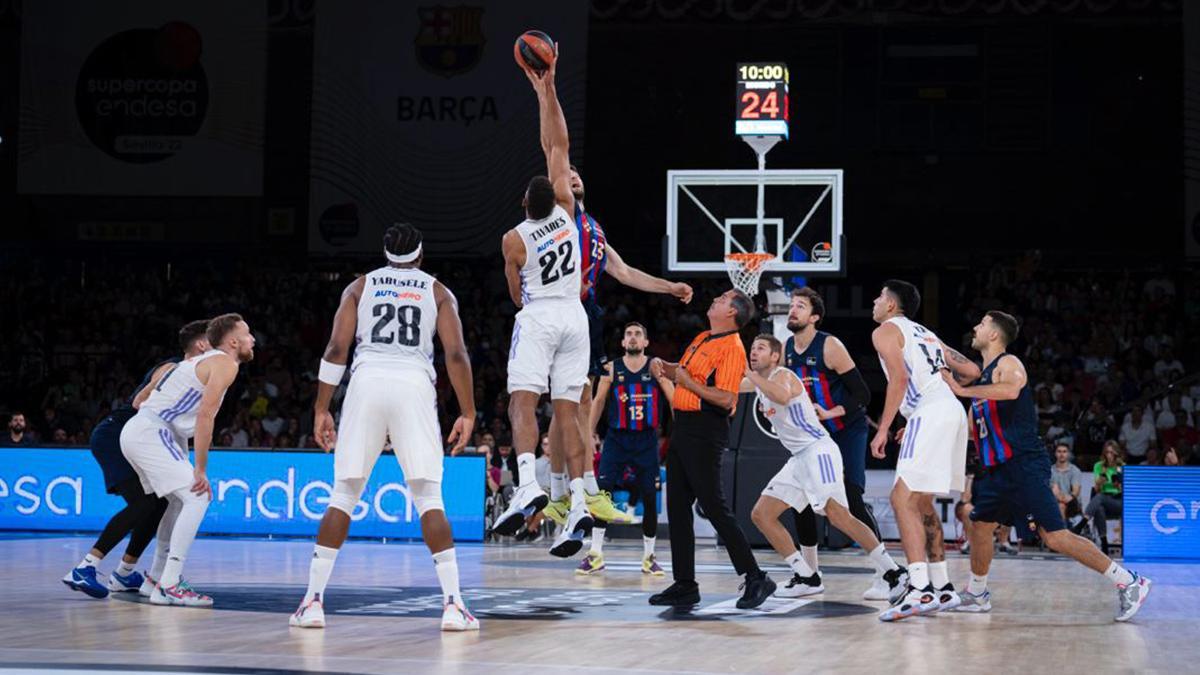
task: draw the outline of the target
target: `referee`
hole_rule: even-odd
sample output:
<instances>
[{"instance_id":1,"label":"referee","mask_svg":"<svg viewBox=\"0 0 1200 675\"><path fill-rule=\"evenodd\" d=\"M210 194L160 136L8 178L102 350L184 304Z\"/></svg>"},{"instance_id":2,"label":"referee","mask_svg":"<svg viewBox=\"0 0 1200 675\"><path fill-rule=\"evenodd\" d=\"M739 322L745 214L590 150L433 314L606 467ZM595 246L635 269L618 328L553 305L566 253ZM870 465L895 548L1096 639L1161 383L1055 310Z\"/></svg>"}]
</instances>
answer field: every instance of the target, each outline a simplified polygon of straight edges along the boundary
<instances>
[{"instance_id":1,"label":"referee","mask_svg":"<svg viewBox=\"0 0 1200 675\"><path fill-rule=\"evenodd\" d=\"M722 539L737 573L745 576L744 592L736 607L743 609L758 607L775 591L776 585L758 566L747 540L723 498L720 479L721 453L728 445L730 417L737 404L738 391L746 366L746 353L738 331L750 321L754 310L751 299L740 291L732 289L713 299L707 313L710 329L698 335L686 350L680 363L667 363L655 358L651 363L651 374L672 379L677 386L673 401L674 423L667 459L667 503L674 584L649 598L651 605L682 606L700 603L699 587L695 580L695 558L692 504L697 501Z\"/></svg>"}]
</instances>

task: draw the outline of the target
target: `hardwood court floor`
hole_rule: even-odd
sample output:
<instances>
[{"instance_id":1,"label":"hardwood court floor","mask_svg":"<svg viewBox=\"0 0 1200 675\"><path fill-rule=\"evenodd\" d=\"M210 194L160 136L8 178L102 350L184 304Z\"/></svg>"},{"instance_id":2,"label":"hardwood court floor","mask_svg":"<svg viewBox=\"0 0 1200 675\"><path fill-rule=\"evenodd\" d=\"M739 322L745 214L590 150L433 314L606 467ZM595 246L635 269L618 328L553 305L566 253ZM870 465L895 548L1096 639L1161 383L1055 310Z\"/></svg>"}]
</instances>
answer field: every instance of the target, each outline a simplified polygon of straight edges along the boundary
<instances>
[{"instance_id":1,"label":"hardwood court floor","mask_svg":"<svg viewBox=\"0 0 1200 675\"><path fill-rule=\"evenodd\" d=\"M998 559L991 572L994 610L990 615L949 614L882 625L875 617L882 605L859 599L869 580L866 558L855 554L822 554L826 593L816 601L769 601L762 611L739 612L731 607L738 583L723 552L708 543L698 555L703 602L699 611L685 615L646 605L646 596L670 583L640 574L640 547L606 545L608 569L601 577L575 577L572 563L549 558L547 545L460 545L458 557L466 597L484 625L479 634L444 634L439 631L440 597L430 557L420 544L349 543L340 555L328 591L328 628L322 631L290 629L286 620L305 591L311 542L201 538L193 548L185 576L217 602L213 610L149 606L125 597L94 600L70 591L58 580L90 545L92 537L13 537L0 540L0 675L59 664L78 674L86 664L112 670L170 667L173 672L222 672L222 668L371 673L461 672L476 673L607 672L730 672L1013 673L1196 672L1200 661L1200 577L1194 565L1134 565L1156 582L1148 603L1132 624L1113 624L1115 594L1104 579L1069 561L1023 555ZM773 552L756 552L777 582L788 578ZM951 553L952 580L964 586L968 567L963 556ZM105 579L114 562L101 565Z\"/></svg>"}]
</instances>

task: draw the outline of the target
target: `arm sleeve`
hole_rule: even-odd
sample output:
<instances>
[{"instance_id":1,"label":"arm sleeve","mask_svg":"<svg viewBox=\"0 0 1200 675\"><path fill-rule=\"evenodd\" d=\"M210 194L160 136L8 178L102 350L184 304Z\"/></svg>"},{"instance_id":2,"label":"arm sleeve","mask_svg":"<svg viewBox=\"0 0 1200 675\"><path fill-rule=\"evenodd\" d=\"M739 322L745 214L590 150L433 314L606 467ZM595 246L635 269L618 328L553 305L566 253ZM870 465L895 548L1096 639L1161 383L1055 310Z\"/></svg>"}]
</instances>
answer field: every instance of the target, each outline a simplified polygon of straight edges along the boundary
<instances>
[{"instance_id":1,"label":"arm sleeve","mask_svg":"<svg viewBox=\"0 0 1200 675\"><path fill-rule=\"evenodd\" d=\"M870 391L862 375L856 367L844 373L840 374L847 389L849 396L848 405L844 405L847 415L866 408L871 400Z\"/></svg>"}]
</instances>

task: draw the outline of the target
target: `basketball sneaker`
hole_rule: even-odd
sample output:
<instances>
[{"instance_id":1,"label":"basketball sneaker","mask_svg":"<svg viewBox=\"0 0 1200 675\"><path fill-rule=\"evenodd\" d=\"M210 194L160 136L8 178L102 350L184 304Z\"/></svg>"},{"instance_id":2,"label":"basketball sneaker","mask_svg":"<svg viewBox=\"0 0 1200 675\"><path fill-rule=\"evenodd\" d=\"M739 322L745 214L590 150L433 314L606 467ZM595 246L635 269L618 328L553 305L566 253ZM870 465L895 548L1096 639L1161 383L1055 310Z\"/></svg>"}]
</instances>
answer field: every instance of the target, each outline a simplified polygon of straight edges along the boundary
<instances>
[{"instance_id":1,"label":"basketball sneaker","mask_svg":"<svg viewBox=\"0 0 1200 675\"><path fill-rule=\"evenodd\" d=\"M497 519L492 528L493 533L508 536L515 535L526 519L545 507L549 503L549 498L536 483L531 483L517 489L512 498L508 507Z\"/></svg>"},{"instance_id":2,"label":"basketball sneaker","mask_svg":"<svg viewBox=\"0 0 1200 675\"><path fill-rule=\"evenodd\" d=\"M480 630L480 621L472 615L461 601L451 597L445 605L441 625L441 631L455 632L476 631Z\"/></svg>"},{"instance_id":3,"label":"basketball sneaker","mask_svg":"<svg viewBox=\"0 0 1200 675\"><path fill-rule=\"evenodd\" d=\"M604 558L602 554L589 552L581 562L575 571L575 575L585 576L598 574L605 569Z\"/></svg>"},{"instance_id":4,"label":"basketball sneaker","mask_svg":"<svg viewBox=\"0 0 1200 675\"><path fill-rule=\"evenodd\" d=\"M648 600L650 605L659 606L692 606L700 603L701 598L696 581L677 581L663 591L650 596Z\"/></svg>"},{"instance_id":5,"label":"basketball sneaker","mask_svg":"<svg viewBox=\"0 0 1200 675\"><path fill-rule=\"evenodd\" d=\"M761 605L777 591L777 585L764 571L747 573L739 589L745 591L735 604L738 609L754 609Z\"/></svg>"},{"instance_id":6,"label":"basketball sneaker","mask_svg":"<svg viewBox=\"0 0 1200 675\"><path fill-rule=\"evenodd\" d=\"M550 554L562 558L568 558L574 555L582 548L584 536L593 529L594 520L585 507L581 507L570 510L566 524L550 549Z\"/></svg>"},{"instance_id":7,"label":"basketball sneaker","mask_svg":"<svg viewBox=\"0 0 1200 675\"><path fill-rule=\"evenodd\" d=\"M884 573L883 578L888 584L889 588L887 599L890 605L895 605L903 599L909 584L909 577L907 568L901 566L896 569Z\"/></svg>"},{"instance_id":8,"label":"basketball sneaker","mask_svg":"<svg viewBox=\"0 0 1200 675\"><path fill-rule=\"evenodd\" d=\"M881 574L874 575L872 584L863 594L863 599L870 601L892 601L894 595L898 600L902 595L908 581L906 568L900 567Z\"/></svg>"},{"instance_id":9,"label":"basketball sneaker","mask_svg":"<svg viewBox=\"0 0 1200 675\"><path fill-rule=\"evenodd\" d=\"M139 589L138 592L141 597L149 598L158 584L157 580L156 580L150 576L149 571L144 575L144 580Z\"/></svg>"},{"instance_id":10,"label":"basketball sneaker","mask_svg":"<svg viewBox=\"0 0 1200 675\"><path fill-rule=\"evenodd\" d=\"M903 598L896 604L883 611L879 616L880 620L886 622L898 621L909 617L936 612L940 606L937 596L931 585L920 590L907 586L907 590Z\"/></svg>"},{"instance_id":11,"label":"basketball sneaker","mask_svg":"<svg viewBox=\"0 0 1200 675\"><path fill-rule=\"evenodd\" d=\"M571 506L570 496L565 495L559 499L549 502L542 512L545 516L560 526L565 526Z\"/></svg>"},{"instance_id":12,"label":"basketball sneaker","mask_svg":"<svg viewBox=\"0 0 1200 675\"><path fill-rule=\"evenodd\" d=\"M616 508L612 501L611 494L606 491L601 491L594 495L586 495L585 499L588 510L596 520L612 524L632 524L632 518L625 512Z\"/></svg>"},{"instance_id":13,"label":"basketball sneaker","mask_svg":"<svg viewBox=\"0 0 1200 675\"><path fill-rule=\"evenodd\" d=\"M797 573L793 573L792 577L782 588L778 588L775 592L775 597L786 598L797 598L824 593L824 588L818 572L808 577L800 577Z\"/></svg>"},{"instance_id":14,"label":"basketball sneaker","mask_svg":"<svg viewBox=\"0 0 1200 675\"><path fill-rule=\"evenodd\" d=\"M1119 611L1114 619L1119 622L1127 622L1139 611L1151 589L1152 581L1133 572L1133 583L1118 587Z\"/></svg>"},{"instance_id":15,"label":"basketball sneaker","mask_svg":"<svg viewBox=\"0 0 1200 675\"><path fill-rule=\"evenodd\" d=\"M654 554L644 557L642 564L642 573L648 575L659 577L665 576L665 571L658 563Z\"/></svg>"},{"instance_id":16,"label":"basketball sneaker","mask_svg":"<svg viewBox=\"0 0 1200 675\"><path fill-rule=\"evenodd\" d=\"M939 611L950 611L960 606L962 602L960 595L956 591L951 583L948 583L940 589L937 589L937 593L939 605Z\"/></svg>"},{"instance_id":17,"label":"basketball sneaker","mask_svg":"<svg viewBox=\"0 0 1200 675\"><path fill-rule=\"evenodd\" d=\"M320 594L315 594L313 598L306 603L303 602L298 608L289 618L289 626L301 628L325 628L325 617L323 609L323 604Z\"/></svg>"},{"instance_id":18,"label":"basketball sneaker","mask_svg":"<svg viewBox=\"0 0 1200 675\"><path fill-rule=\"evenodd\" d=\"M62 582L73 590L82 592L90 597L101 599L109 596L109 591L96 577L97 572L95 567L87 566L74 568L62 578Z\"/></svg>"},{"instance_id":19,"label":"basketball sneaker","mask_svg":"<svg viewBox=\"0 0 1200 675\"><path fill-rule=\"evenodd\" d=\"M110 574L107 584L110 592L139 592L141 587L144 583L143 575L134 570L128 575L120 575L115 571Z\"/></svg>"},{"instance_id":20,"label":"basketball sneaker","mask_svg":"<svg viewBox=\"0 0 1200 675\"><path fill-rule=\"evenodd\" d=\"M966 590L959 594L960 602L955 611L959 612L976 613L987 613L991 611L992 607L990 601L990 591L986 589L979 594L973 594Z\"/></svg>"},{"instance_id":21,"label":"basketball sneaker","mask_svg":"<svg viewBox=\"0 0 1200 675\"><path fill-rule=\"evenodd\" d=\"M155 590L150 596L149 600L151 604L160 605L171 605L193 607L211 607L213 603L212 597L195 592L187 582L181 579L179 583L169 588L163 588L161 584L155 586Z\"/></svg>"}]
</instances>

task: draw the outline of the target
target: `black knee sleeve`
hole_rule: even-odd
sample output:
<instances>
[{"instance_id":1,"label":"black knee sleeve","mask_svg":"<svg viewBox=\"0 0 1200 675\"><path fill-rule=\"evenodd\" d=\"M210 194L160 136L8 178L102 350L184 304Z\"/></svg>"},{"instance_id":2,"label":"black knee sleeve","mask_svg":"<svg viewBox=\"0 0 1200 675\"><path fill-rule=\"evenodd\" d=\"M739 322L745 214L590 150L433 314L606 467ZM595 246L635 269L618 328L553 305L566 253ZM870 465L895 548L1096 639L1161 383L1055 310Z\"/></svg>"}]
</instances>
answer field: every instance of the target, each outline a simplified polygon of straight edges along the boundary
<instances>
[{"instance_id":1,"label":"black knee sleeve","mask_svg":"<svg viewBox=\"0 0 1200 675\"><path fill-rule=\"evenodd\" d=\"M818 545L818 536L816 519L816 515L811 507L807 507L802 511L796 513L795 518L795 522L799 544L802 546L814 547Z\"/></svg>"}]
</instances>

